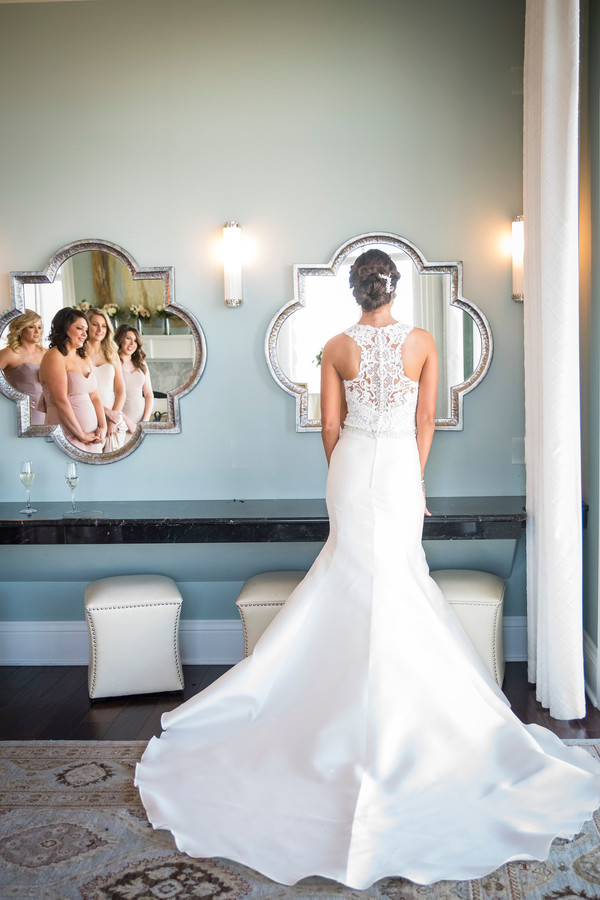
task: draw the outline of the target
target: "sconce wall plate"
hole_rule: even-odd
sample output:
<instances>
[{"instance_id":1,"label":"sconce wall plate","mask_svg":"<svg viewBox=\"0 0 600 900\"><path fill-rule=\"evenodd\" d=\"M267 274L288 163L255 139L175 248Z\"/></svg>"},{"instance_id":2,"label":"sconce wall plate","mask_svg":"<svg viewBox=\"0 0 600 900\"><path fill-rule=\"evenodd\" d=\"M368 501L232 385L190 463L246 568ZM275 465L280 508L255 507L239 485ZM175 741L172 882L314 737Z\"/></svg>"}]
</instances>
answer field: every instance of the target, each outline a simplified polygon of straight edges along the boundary
<instances>
[{"instance_id":1,"label":"sconce wall plate","mask_svg":"<svg viewBox=\"0 0 600 900\"><path fill-rule=\"evenodd\" d=\"M223 228L224 289L224 298L226 306L239 307L242 303L242 233L241 226L235 221L231 220L226 222Z\"/></svg>"},{"instance_id":2,"label":"sconce wall plate","mask_svg":"<svg viewBox=\"0 0 600 900\"><path fill-rule=\"evenodd\" d=\"M512 299L518 302L523 302L524 298L523 287L523 270L524 248L524 223L523 216L517 216L512 223Z\"/></svg>"}]
</instances>

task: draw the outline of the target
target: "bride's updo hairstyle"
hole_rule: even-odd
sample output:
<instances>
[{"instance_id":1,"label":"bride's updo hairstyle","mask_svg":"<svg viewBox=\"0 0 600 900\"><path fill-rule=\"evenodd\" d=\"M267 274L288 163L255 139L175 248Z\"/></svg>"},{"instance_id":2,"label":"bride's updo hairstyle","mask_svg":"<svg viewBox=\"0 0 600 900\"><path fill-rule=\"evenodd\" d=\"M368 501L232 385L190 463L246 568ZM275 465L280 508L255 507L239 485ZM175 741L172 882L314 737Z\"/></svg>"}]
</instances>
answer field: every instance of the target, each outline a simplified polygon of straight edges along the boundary
<instances>
[{"instance_id":1,"label":"bride's updo hairstyle","mask_svg":"<svg viewBox=\"0 0 600 900\"><path fill-rule=\"evenodd\" d=\"M399 279L400 275L392 259L383 251L376 249L371 249L360 255L351 267L349 279L349 283L356 301L366 313L372 311L391 302Z\"/></svg>"}]
</instances>

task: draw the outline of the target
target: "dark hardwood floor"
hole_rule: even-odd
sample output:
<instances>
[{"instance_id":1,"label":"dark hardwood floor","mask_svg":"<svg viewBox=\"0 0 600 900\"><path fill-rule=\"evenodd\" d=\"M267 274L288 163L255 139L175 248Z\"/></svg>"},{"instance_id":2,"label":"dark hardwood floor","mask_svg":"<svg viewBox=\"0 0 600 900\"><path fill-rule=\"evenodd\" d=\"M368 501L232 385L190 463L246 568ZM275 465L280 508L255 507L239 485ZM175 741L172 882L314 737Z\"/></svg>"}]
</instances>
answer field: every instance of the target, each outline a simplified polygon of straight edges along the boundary
<instances>
[{"instance_id":1,"label":"dark hardwood floor","mask_svg":"<svg viewBox=\"0 0 600 900\"><path fill-rule=\"evenodd\" d=\"M183 692L122 697L90 702L87 690L87 667L16 667L8 666L0 667L0 740L94 740L121 741L148 740L160 731L160 716L209 685L229 668L229 666L184 666L186 688ZM580 720L562 721L554 719L535 701L535 687L527 684L526 663L507 663L504 690L516 715L524 722L544 725L563 738L600 738L600 712L589 703L586 717Z\"/></svg>"}]
</instances>

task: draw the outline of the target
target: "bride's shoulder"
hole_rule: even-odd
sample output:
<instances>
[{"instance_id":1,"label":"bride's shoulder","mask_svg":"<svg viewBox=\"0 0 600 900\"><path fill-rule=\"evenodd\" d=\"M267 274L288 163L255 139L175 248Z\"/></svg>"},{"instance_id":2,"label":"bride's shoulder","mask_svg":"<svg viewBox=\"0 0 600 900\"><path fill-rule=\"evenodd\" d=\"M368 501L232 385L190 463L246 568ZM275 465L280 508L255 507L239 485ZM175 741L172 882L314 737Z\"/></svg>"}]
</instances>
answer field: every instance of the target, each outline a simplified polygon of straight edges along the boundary
<instances>
[{"instance_id":1,"label":"bride's shoulder","mask_svg":"<svg viewBox=\"0 0 600 900\"><path fill-rule=\"evenodd\" d=\"M356 344L346 331L334 336L327 341L323 348L323 353L326 359L331 361L336 366L347 357L348 353L352 353L356 346Z\"/></svg>"},{"instance_id":2,"label":"bride's shoulder","mask_svg":"<svg viewBox=\"0 0 600 900\"><path fill-rule=\"evenodd\" d=\"M410 367L411 361L420 367L424 364L426 360L435 360L437 357L437 352L434 340L431 334L426 330L419 328L413 328L407 336L404 343L403 356L405 364Z\"/></svg>"},{"instance_id":3,"label":"bride's shoulder","mask_svg":"<svg viewBox=\"0 0 600 900\"><path fill-rule=\"evenodd\" d=\"M331 338L326 342L325 347L330 349L341 348L348 346L348 344L352 342L352 338L350 336L347 331L345 331L336 335Z\"/></svg>"},{"instance_id":4,"label":"bride's shoulder","mask_svg":"<svg viewBox=\"0 0 600 900\"><path fill-rule=\"evenodd\" d=\"M409 341L414 344L424 348L434 346L434 340L431 333L421 328L415 327L411 329L406 338L407 343Z\"/></svg>"}]
</instances>

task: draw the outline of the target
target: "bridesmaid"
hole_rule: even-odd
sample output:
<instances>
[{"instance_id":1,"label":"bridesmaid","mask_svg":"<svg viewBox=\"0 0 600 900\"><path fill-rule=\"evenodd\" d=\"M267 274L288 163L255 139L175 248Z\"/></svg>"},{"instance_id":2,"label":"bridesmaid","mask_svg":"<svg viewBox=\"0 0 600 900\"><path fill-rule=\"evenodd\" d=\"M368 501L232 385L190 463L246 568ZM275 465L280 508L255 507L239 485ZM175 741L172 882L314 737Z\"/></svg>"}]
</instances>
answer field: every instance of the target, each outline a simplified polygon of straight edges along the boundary
<instances>
[{"instance_id":1,"label":"bridesmaid","mask_svg":"<svg viewBox=\"0 0 600 900\"><path fill-rule=\"evenodd\" d=\"M142 348L142 340L137 328L124 324L117 329L115 338L119 351L125 384L126 396L123 413L129 432L133 432L140 421L149 421L154 397L148 367L144 360L146 355Z\"/></svg>"},{"instance_id":2,"label":"bridesmaid","mask_svg":"<svg viewBox=\"0 0 600 900\"><path fill-rule=\"evenodd\" d=\"M102 402L107 423L107 436L104 450L116 450L123 445L127 437L127 427L122 414L123 406L125 402L125 387L118 350L113 338L114 332L108 316L101 309L91 308L86 314L89 325L87 348L88 357L93 365L98 383L98 389Z\"/></svg>"},{"instance_id":3,"label":"bridesmaid","mask_svg":"<svg viewBox=\"0 0 600 900\"><path fill-rule=\"evenodd\" d=\"M37 407L41 397L42 389L39 379L39 368L46 349L41 345L42 331L42 321L37 312L27 309L22 315L10 322L7 337L8 346L0 352L0 366L7 381L16 389L30 397L30 425L43 425L45 421L45 413Z\"/></svg>"},{"instance_id":4,"label":"bridesmaid","mask_svg":"<svg viewBox=\"0 0 600 900\"><path fill-rule=\"evenodd\" d=\"M50 335L50 348L45 354L40 367L40 377L47 409L46 424L61 424L66 438L75 446L90 453L101 453L106 435L106 420L102 403L97 387L97 379L86 351L88 323L84 313L73 308L63 308L53 317Z\"/></svg>"}]
</instances>

